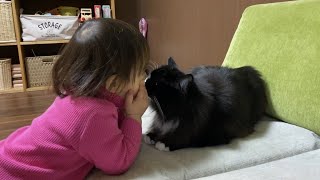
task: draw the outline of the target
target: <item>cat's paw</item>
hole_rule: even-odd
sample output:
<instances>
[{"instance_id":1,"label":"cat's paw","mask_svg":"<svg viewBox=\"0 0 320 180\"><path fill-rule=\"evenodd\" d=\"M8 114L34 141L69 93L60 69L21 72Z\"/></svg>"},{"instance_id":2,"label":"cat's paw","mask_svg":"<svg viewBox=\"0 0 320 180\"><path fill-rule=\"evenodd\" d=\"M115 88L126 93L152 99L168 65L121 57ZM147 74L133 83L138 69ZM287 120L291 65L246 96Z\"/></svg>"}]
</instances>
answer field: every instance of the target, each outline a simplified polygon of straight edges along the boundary
<instances>
[{"instance_id":1,"label":"cat's paw","mask_svg":"<svg viewBox=\"0 0 320 180\"><path fill-rule=\"evenodd\" d=\"M161 142L157 142L155 145L156 149L157 149L161 151L170 151L169 147L165 147L167 146L165 144Z\"/></svg>"},{"instance_id":2,"label":"cat's paw","mask_svg":"<svg viewBox=\"0 0 320 180\"><path fill-rule=\"evenodd\" d=\"M143 139L144 137L144 141L146 144L153 145L155 144L155 140L154 142L148 135L144 135Z\"/></svg>"}]
</instances>

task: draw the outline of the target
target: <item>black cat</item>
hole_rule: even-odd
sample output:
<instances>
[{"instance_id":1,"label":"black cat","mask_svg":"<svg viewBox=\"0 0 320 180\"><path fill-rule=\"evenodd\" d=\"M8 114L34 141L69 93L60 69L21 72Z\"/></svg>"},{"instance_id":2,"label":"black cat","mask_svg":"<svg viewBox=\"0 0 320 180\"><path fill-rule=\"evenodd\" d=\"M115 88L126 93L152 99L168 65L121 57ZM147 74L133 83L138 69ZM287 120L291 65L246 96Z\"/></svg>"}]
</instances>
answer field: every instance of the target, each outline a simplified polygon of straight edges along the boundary
<instances>
[{"instance_id":1,"label":"black cat","mask_svg":"<svg viewBox=\"0 0 320 180\"><path fill-rule=\"evenodd\" d=\"M225 67L203 66L194 68L190 74L186 74L180 71L172 58L169 58L168 64L152 71L149 78L146 82L146 87L149 97L153 100L152 106L157 112L160 118L154 121L147 136L154 142L161 142L168 146L171 151L183 148L192 147L199 147L226 144L235 138L247 136L254 131L254 127L257 122L263 115L267 104L265 84L260 75L254 68L249 66L233 69Z\"/></svg>"}]
</instances>

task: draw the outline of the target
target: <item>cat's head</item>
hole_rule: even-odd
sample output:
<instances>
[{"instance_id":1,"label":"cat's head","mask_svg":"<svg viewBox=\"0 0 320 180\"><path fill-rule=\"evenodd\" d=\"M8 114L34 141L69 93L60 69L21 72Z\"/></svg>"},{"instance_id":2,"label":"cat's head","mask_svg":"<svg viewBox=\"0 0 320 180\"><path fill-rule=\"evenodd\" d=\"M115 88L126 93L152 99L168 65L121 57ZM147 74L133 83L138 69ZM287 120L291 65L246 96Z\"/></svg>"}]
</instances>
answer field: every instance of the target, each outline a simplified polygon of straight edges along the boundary
<instances>
[{"instance_id":1,"label":"cat's head","mask_svg":"<svg viewBox=\"0 0 320 180\"><path fill-rule=\"evenodd\" d=\"M146 82L146 88L148 92L149 97L153 100L155 107L161 115L165 118L170 118L170 116L174 116L174 111L177 111L185 103L186 97L190 83L193 82L193 76L190 74L186 74L179 70L175 61L171 58L168 59L168 64L160 67L152 71L149 77Z\"/></svg>"}]
</instances>

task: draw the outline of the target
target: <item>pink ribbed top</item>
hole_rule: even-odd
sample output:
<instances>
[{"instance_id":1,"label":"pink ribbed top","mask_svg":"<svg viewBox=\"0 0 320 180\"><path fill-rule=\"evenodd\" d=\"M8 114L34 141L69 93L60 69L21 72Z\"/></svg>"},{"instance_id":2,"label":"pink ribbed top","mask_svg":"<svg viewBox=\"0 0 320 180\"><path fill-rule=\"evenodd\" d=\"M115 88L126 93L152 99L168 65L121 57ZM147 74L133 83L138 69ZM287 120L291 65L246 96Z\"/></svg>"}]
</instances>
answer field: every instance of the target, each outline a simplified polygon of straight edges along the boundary
<instances>
[{"instance_id":1,"label":"pink ribbed top","mask_svg":"<svg viewBox=\"0 0 320 180\"><path fill-rule=\"evenodd\" d=\"M140 149L142 132L140 124L134 120L129 118L125 118L122 112L123 104L123 98L104 91L102 98L89 98L85 97L77 98L72 98L69 96L62 98L57 97L47 111L33 121L31 125L19 129L14 132L8 137L0 142L0 180L27 179L47 179L62 180L71 179L83 179L94 166L111 175L121 174L128 170L134 161Z\"/></svg>"}]
</instances>

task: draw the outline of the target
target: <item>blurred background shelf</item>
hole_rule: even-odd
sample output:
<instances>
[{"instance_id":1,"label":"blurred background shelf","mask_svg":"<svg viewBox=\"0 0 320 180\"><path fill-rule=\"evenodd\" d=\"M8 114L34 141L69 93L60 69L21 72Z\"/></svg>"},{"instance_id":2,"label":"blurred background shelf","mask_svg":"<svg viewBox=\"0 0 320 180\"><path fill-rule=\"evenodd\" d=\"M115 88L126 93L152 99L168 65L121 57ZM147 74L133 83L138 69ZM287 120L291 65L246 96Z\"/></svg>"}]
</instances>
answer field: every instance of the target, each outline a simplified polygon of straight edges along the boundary
<instances>
[{"instance_id":1,"label":"blurred background shelf","mask_svg":"<svg viewBox=\"0 0 320 180\"><path fill-rule=\"evenodd\" d=\"M4 2L10 5L6 5L8 11L12 10L12 17L8 18L13 20L13 28L9 32L14 31L15 37L13 40L4 40L0 41L0 58L12 58L12 64L20 64L22 78L23 88L14 88L6 90L0 90L0 94L23 92L30 91L49 90L49 87L28 87L28 81L26 67L26 57L44 56L48 56L55 55L70 41L65 39L57 40L33 41L22 41L22 29L20 19L20 8L24 9L23 14L33 14L39 11L43 12L62 6L68 6L80 8L91 8L93 9L94 5L110 5L111 9L112 18L116 19L116 11L115 0L95 0L91 1L81 0L48 0L44 3L42 3L38 0L30 0L26 1L20 0L13 0L9 1ZM94 11L92 13L94 16Z\"/></svg>"},{"instance_id":2,"label":"blurred background shelf","mask_svg":"<svg viewBox=\"0 0 320 180\"><path fill-rule=\"evenodd\" d=\"M18 44L15 42L0 42L0 46L14 46Z\"/></svg>"},{"instance_id":3,"label":"blurred background shelf","mask_svg":"<svg viewBox=\"0 0 320 180\"><path fill-rule=\"evenodd\" d=\"M19 43L22 45L34 45L49 44L64 44L69 42L69 40L50 40L46 41L29 41Z\"/></svg>"},{"instance_id":4,"label":"blurred background shelf","mask_svg":"<svg viewBox=\"0 0 320 180\"><path fill-rule=\"evenodd\" d=\"M20 92L24 92L24 89L22 88L12 88L10 89L4 90L0 90L0 94L17 93Z\"/></svg>"},{"instance_id":5,"label":"blurred background shelf","mask_svg":"<svg viewBox=\"0 0 320 180\"><path fill-rule=\"evenodd\" d=\"M43 86L39 87L34 87L28 88L25 90L29 92L34 91L46 90L50 90L50 87L48 86Z\"/></svg>"}]
</instances>

